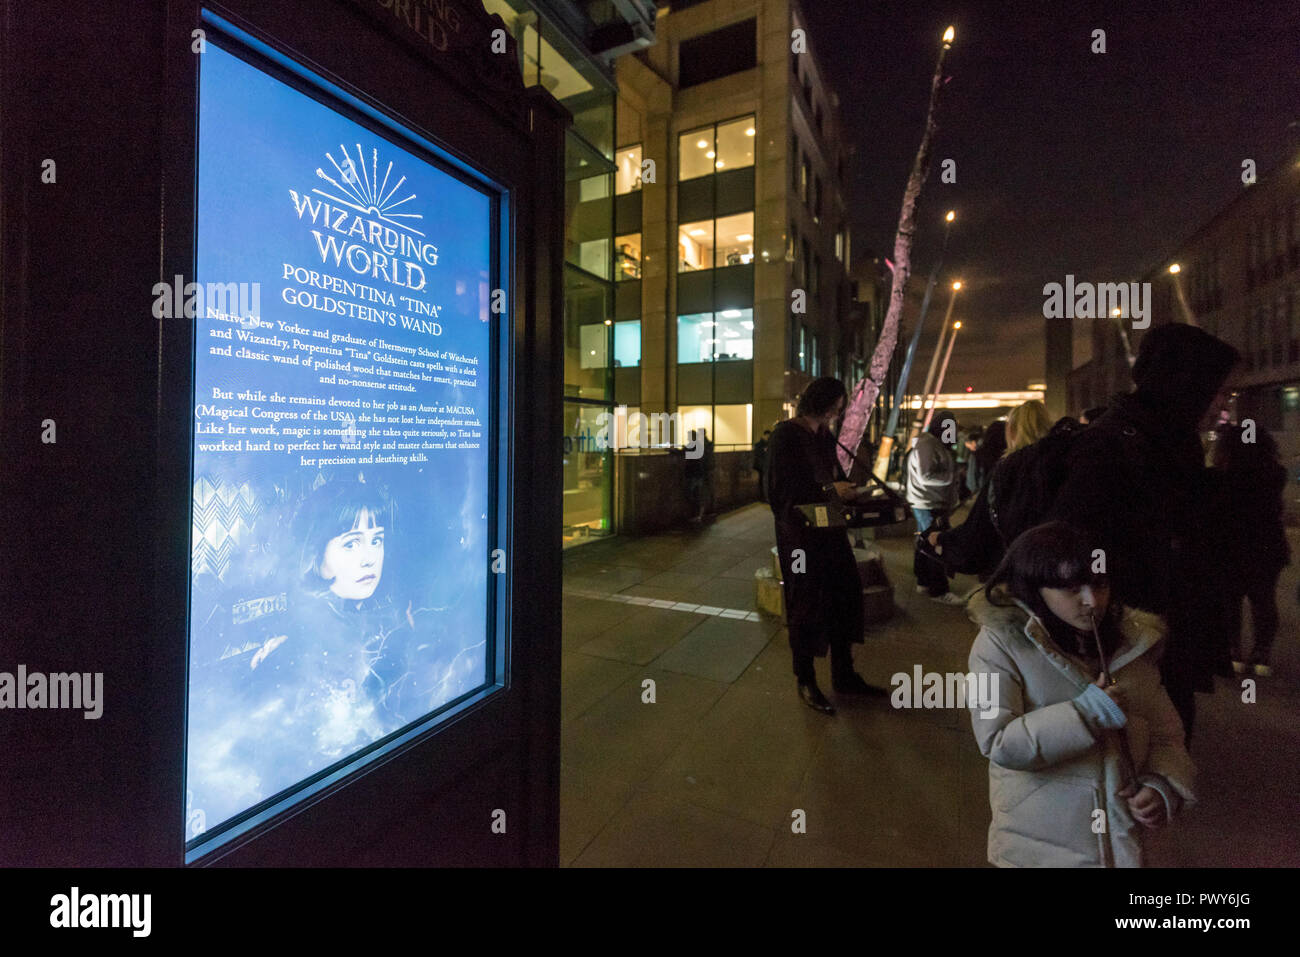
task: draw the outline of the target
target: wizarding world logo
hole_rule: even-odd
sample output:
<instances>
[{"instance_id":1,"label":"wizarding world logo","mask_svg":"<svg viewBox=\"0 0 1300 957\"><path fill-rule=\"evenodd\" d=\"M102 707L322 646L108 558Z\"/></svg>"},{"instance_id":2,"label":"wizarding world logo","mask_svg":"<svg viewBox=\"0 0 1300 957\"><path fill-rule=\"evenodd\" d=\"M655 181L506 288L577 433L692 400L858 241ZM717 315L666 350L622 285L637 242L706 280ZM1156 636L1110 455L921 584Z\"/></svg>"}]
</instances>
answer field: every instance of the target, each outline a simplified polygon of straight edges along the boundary
<instances>
[{"instance_id":1,"label":"wizarding world logo","mask_svg":"<svg viewBox=\"0 0 1300 957\"><path fill-rule=\"evenodd\" d=\"M311 229L322 265L330 265L414 291L425 289L427 282L424 266L437 266L438 250L420 229L424 215L405 206L417 198L414 192L404 195L405 175L400 176L390 187L394 163L390 159L380 180L378 149L372 149L368 164L358 142L355 158L341 144L339 160L330 151L325 154L333 173L319 166L315 174L328 188L315 187L304 193L288 190L298 219L319 228Z\"/></svg>"}]
</instances>

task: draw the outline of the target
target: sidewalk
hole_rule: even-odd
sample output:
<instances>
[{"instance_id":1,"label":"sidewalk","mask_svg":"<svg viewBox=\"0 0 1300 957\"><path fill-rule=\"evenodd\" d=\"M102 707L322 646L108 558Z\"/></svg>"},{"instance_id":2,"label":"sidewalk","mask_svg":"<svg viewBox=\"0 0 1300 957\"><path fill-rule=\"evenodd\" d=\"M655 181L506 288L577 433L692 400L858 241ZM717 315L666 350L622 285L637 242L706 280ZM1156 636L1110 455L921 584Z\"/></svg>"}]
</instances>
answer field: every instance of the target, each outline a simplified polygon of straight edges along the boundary
<instances>
[{"instance_id":1,"label":"sidewalk","mask_svg":"<svg viewBox=\"0 0 1300 957\"><path fill-rule=\"evenodd\" d=\"M730 513L703 530L596 543L565 552L562 687L561 864L572 866L984 866L988 822L987 763L976 748L965 710L894 710L887 699L835 701L839 714L829 719L799 704L783 625L756 612L754 570L768 566L774 537L770 510L758 503ZM1259 703L1247 705L1222 682L1215 696L1198 696L1199 716L1192 754L1201 770L1201 804L1152 848L1156 861L1177 866L1300 864L1300 835L1292 825L1300 808L1300 654L1297 650L1296 568L1291 567L1278 588L1282 617L1273 678L1259 680ZM896 614L886 625L869 627L865 645L855 646L857 669L869 683L887 687L896 672L963 672L975 628L961 607L944 606L914 593L910 537L877 541L895 589ZM819 683L831 694L827 659L818 659ZM977 582L959 577L953 588L963 594ZM800 810L807 832L791 830Z\"/></svg>"}]
</instances>

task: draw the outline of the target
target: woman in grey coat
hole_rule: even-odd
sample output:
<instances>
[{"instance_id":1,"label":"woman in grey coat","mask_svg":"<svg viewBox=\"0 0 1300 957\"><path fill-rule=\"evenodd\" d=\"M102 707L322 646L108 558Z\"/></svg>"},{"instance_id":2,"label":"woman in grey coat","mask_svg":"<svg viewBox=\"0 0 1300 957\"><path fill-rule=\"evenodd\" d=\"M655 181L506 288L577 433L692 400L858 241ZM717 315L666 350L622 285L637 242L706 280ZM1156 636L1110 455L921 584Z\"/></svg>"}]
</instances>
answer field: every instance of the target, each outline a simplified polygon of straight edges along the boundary
<instances>
[{"instance_id":1,"label":"woman in grey coat","mask_svg":"<svg viewBox=\"0 0 1300 957\"><path fill-rule=\"evenodd\" d=\"M974 734L982 753L989 759L991 818L987 856L994 865L1030 867L1142 867L1143 831L1163 826L1193 801L1194 767L1184 746L1181 722L1161 684L1157 664L1165 626L1158 616L1110 603L1106 575L1094 572L1099 558L1082 532L1056 521L1027 530L1011 546L984 590L972 597L967 612L980 627L968 660L972 674L988 676L989 700L970 702Z\"/></svg>"}]
</instances>

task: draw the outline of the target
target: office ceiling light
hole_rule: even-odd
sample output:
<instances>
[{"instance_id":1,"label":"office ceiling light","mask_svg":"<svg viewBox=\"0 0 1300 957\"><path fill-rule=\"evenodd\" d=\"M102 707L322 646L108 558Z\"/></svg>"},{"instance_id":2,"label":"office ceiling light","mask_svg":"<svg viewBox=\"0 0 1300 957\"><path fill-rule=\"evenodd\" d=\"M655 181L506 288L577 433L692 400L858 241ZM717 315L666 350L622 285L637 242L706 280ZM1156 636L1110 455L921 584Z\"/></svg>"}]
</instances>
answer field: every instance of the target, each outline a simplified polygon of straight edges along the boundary
<instances>
[{"instance_id":1,"label":"office ceiling light","mask_svg":"<svg viewBox=\"0 0 1300 957\"><path fill-rule=\"evenodd\" d=\"M702 229L695 229L690 231L690 236L702 236L706 234L706 231Z\"/></svg>"},{"instance_id":2,"label":"office ceiling light","mask_svg":"<svg viewBox=\"0 0 1300 957\"><path fill-rule=\"evenodd\" d=\"M738 234L736 240L742 242L747 242L752 241L753 237L751 234Z\"/></svg>"},{"instance_id":3,"label":"office ceiling light","mask_svg":"<svg viewBox=\"0 0 1300 957\"><path fill-rule=\"evenodd\" d=\"M754 136L756 132L754 127L751 127L746 130L746 136Z\"/></svg>"},{"instance_id":4,"label":"office ceiling light","mask_svg":"<svg viewBox=\"0 0 1300 957\"><path fill-rule=\"evenodd\" d=\"M723 318L739 318L742 314L741 310L733 309L728 310L724 310L719 313Z\"/></svg>"},{"instance_id":5,"label":"office ceiling light","mask_svg":"<svg viewBox=\"0 0 1300 957\"><path fill-rule=\"evenodd\" d=\"M711 150L706 153L706 157L711 159L715 157L716 153Z\"/></svg>"},{"instance_id":6,"label":"office ceiling light","mask_svg":"<svg viewBox=\"0 0 1300 957\"><path fill-rule=\"evenodd\" d=\"M708 144L709 143L705 140L702 139L697 142L697 147L702 149L707 148Z\"/></svg>"}]
</instances>

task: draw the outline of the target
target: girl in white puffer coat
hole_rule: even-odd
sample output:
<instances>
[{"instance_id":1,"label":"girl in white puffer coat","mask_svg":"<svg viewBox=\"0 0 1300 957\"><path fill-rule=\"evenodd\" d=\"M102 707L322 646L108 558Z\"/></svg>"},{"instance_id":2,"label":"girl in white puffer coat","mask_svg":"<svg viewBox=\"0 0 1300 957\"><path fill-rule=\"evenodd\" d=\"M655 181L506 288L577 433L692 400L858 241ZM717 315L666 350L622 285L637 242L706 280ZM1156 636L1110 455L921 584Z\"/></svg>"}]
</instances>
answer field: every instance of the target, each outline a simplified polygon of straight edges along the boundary
<instances>
[{"instance_id":1,"label":"girl in white puffer coat","mask_svg":"<svg viewBox=\"0 0 1300 957\"><path fill-rule=\"evenodd\" d=\"M1015 540L983 591L972 597L967 612L981 628L970 653L969 666L974 675L987 674L992 701L971 702L973 731L982 753L990 760L991 821L987 856L994 865L1076 867L1142 866L1143 832L1164 826L1193 801L1194 767L1184 746L1181 722L1161 684L1156 665L1165 628L1160 617L1110 604L1106 575L1092 572L1098 558L1085 535L1062 522L1033 527ZM1110 683L1102 679L1103 660L1108 664Z\"/></svg>"}]
</instances>

